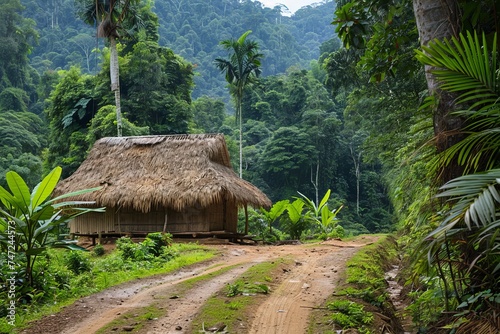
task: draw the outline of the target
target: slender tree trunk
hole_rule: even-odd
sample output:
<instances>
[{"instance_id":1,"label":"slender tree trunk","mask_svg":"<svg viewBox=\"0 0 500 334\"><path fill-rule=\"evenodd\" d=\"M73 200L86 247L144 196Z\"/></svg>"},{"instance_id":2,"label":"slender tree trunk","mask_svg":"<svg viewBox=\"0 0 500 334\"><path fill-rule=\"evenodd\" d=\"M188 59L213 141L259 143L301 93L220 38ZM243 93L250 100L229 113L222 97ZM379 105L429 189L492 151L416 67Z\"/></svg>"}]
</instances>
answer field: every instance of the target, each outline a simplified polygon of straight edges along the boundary
<instances>
[{"instance_id":1,"label":"slender tree trunk","mask_svg":"<svg viewBox=\"0 0 500 334\"><path fill-rule=\"evenodd\" d=\"M360 179L361 171L360 173L361 156L361 152L358 153L357 158L352 146L350 146L350 150L355 169L356 183L356 209L357 215L359 215L360 203L359 205L360 199Z\"/></svg>"},{"instance_id":2,"label":"slender tree trunk","mask_svg":"<svg viewBox=\"0 0 500 334\"><path fill-rule=\"evenodd\" d=\"M29 286L33 286L33 279L32 266L32 262L31 255L26 255L26 278L28 281Z\"/></svg>"},{"instance_id":3,"label":"slender tree trunk","mask_svg":"<svg viewBox=\"0 0 500 334\"><path fill-rule=\"evenodd\" d=\"M243 178L243 127L242 122L243 118L241 115L241 99L240 101L240 179Z\"/></svg>"},{"instance_id":4,"label":"slender tree trunk","mask_svg":"<svg viewBox=\"0 0 500 334\"><path fill-rule=\"evenodd\" d=\"M238 100L239 118L239 177L242 178L242 132L242 99L240 96Z\"/></svg>"},{"instance_id":5,"label":"slender tree trunk","mask_svg":"<svg viewBox=\"0 0 500 334\"><path fill-rule=\"evenodd\" d=\"M319 183L319 158L318 156L316 163L316 172L314 177L313 178L314 173L313 172L313 166L311 166L311 182L315 190L315 203L318 208L319 202L319 189L318 191Z\"/></svg>"},{"instance_id":6,"label":"slender tree trunk","mask_svg":"<svg viewBox=\"0 0 500 334\"><path fill-rule=\"evenodd\" d=\"M122 136L122 127L121 104L120 92L119 75L119 68L117 48L117 43L115 37L111 35L109 36L110 46L110 67L111 89L115 95L116 112L117 124L117 136L120 137Z\"/></svg>"},{"instance_id":7,"label":"slender tree trunk","mask_svg":"<svg viewBox=\"0 0 500 334\"><path fill-rule=\"evenodd\" d=\"M414 11L421 45L428 45L430 41L436 39L441 40L454 36L458 36L459 28L459 17L458 0L413 0ZM430 72L436 68L427 65L425 69L429 92L437 97L438 103L434 111L433 122L436 145L438 153L442 152L461 140L463 137L460 133L464 123L463 119L450 114L456 109L455 104L455 99L456 95L445 92L438 88L438 83L435 76ZM439 178L443 183L461 175L463 170L457 163L451 163L449 166L439 171Z\"/></svg>"}]
</instances>

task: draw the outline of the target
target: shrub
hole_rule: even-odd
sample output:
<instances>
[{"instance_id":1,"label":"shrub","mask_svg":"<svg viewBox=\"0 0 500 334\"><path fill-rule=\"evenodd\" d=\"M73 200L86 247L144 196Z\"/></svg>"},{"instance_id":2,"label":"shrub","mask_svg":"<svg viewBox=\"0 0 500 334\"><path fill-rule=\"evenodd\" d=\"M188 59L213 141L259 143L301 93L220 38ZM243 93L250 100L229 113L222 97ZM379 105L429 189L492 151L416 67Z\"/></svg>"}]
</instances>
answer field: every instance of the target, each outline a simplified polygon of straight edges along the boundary
<instances>
[{"instance_id":1,"label":"shrub","mask_svg":"<svg viewBox=\"0 0 500 334\"><path fill-rule=\"evenodd\" d=\"M328 238L332 239L339 238L344 238L345 236L345 231L343 227L339 225L336 225L330 233L328 233Z\"/></svg>"},{"instance_id":2,"label":"shrub","mask_svg":"<svg viewBox=\"0 0 500 334\"><path fill-rule=\"evenodd\" d=\"M178 256L179 254L177 251L170 247L163 247L163 250L159 257L160 258L168 262L169 261Z\"/></svg>"},{"instance_id":3,"label":"shrub","mask_svg":"<svg viewBox=\"0 0 500 334\"><path fill-rule=\"evenodd\" d=\"M93 251L94 255L99 256L100 256L104 255L105 251L103 246L101 244L97 244L94 248Z\"/></svg>"},{"instance_id":4,"label":"shrub","mask_svg":"<svg viewBox=\"0 0 500 334\"><path fill-rule=\"evenodd\" d=\"M104 272L111 272L121 270L123 270L124 264L124 258L120 255L122 254L115 253L111 253L110 255L97 262L95 266L94 267L93 272L97 273Z\"/></svg>"},{"instance_id":5,"label":"shrub","mask_svg":"<svg viewBox=\"0 0 500 334\"><path fill-rule=\"evenodd\" d=\"M90 271L91 267L90 261L89 260L82 251L70 251L67 256L66 258L66 262L68 267L74 274L78 275L84 272L86 272Z\"/></svg>"},{"instance_id":6,"label":"shrub","mask_svg":"<svg viewBox=\"0 0 500 334\"><path fill-rule=\"evenodd\" d=\"M149 233L146 238L151 240L154 242L154 246L152 247L151 251L155 256L159 256L162 251L162 247L170 247L172 244L172 235L169 233L154 232L156 233Z\"/></svg>"},{"instance_id":7,"label":"shrub","mask_svg":"<svg viewBox=\"0 0 500 334\"><path fill-rule=\"evenodd\" d=\"M170 233L149 233L143 242L139 243L134 243L129 237L123 237L117 240L117 248L120 252L124 260L136 260L141 261L148 260L153 260L156 258L160 258L165 260L169 260L177 255L175 252L169 250L172 243L172 237Z\"/></svg>"},{"instance_id":8,"label":"shrub","mask_svg":"<svg viewBox=\"0 0 500 334\"><path fill-rule=\"evenodd\" d=\"M73 278L71 282L71 290L73 294L77 294L84 291L88 293L89 292L89 288L95 287L94 278L94 277L91 272L86 272Z\"/></svg>"},{"instance_id":9,"label":"shrub","mask_svg":"<svg viewBox=\"0 0 500 334\"><path fill-rule=\"evenodd\" d=\"M120 237L116 242L117 249L120 251L122 256L124 260L131 259L135 259L135 254L138 247L138 245L133 242L129 237Z\"/></svg>"}]
</instances>

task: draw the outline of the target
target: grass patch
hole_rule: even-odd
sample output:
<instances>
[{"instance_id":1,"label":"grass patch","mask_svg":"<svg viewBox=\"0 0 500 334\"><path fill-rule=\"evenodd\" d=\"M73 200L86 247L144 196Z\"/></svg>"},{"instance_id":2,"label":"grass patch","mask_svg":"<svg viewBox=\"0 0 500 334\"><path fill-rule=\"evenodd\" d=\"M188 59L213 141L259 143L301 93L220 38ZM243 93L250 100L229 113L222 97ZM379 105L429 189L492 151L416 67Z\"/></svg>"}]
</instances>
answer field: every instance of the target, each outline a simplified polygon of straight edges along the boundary
<instances>
[{"instance_id":1,"label":"grass patch","mask_svg":"<svg viewBox=\"0 0 500 334\"><path fill-rule=\"evenodd\" d=\"M269 262L265 262L254 265L234 281L227 285L226 289L220 291L212 297L210 297L200 311L193 320L189 332L195 333L219 324L224 323L228 331L236 334L241 323L248 323L247 319L250 309L261 303L265 295L270 292L273 281L272 277L278 274L282 269L283 265L291 263L291 259L282 259Z\"/></svg>"},{"instance_id":2,"label":"grass patch","mask_svg":"<svg viewBox=\"0 0 500 334\"><path fill-rule=\"evenodd\" d=\"M348 261L344 277L336 293L329 298L320 310L313 311L308 334L320 333L325 334L334 334L339 330L356 329L358 333L365 334L377 333L386 323L389 318L383 315L392 313L392 307L388 301L387 286L384 276L385 272L390 269L391 265L397 261L397 246L393 236L385 236L380 238L378 242L364 247L360 250Z\"/></svg>"},{"instance_id":3,"label":"grass patch","mask_svg":"<svg viewBox=\"0 0 500 334\"><path fill-rule=\"evenodd\" d=\"M163 313L156 303L140 309L135 309L130 311L123 314L117 319L114 320L97 331L96 334L115 333L119 333L126 329L127 332L136 332L143 328L143 327L146 322L155 320L159 318Z\"/></svg>"},{"instance_id":4,"label":"grass patch","mask_svg":"<svg viewBox=\"0 0 500 334\"><path fill-rule=\"evenodd\" d=\"M57 292L50 303L34 303L30 305L17 305L16 323L14 328L8 324L5 318L0 318L0 333L14 333L28 327L30 322L60 311L62 307L73 304L76 300L113 286L140 278L161 274L167 274L180 268L211 259L216 255L216 250L193 243L172 244L171 249L177 255L166 262L150 261L124 261L116 250L106 256L92 256L91 252L81 253L90 264L90 270L76 275L65 266L67 253L60 250L49 250L45 260L38 262L47 267L45 276L53 278L47 289L56 289Z\"/></svg>"},{"instance_id":5,"label":"grass patch","mask_svg":"<svg viewBox=\"0 0 500 334\"><path fill-rule=\"evenodd\" d=\"M178 284L178 294L181 295L186 291L193 288L196 284L202 281L208 280L217 276L221 275L237 266L238 265L231 265L233 266L229 266L222 268L221 268L213 272L191 278L185 281Z\"/></svg>"}]
</instances>

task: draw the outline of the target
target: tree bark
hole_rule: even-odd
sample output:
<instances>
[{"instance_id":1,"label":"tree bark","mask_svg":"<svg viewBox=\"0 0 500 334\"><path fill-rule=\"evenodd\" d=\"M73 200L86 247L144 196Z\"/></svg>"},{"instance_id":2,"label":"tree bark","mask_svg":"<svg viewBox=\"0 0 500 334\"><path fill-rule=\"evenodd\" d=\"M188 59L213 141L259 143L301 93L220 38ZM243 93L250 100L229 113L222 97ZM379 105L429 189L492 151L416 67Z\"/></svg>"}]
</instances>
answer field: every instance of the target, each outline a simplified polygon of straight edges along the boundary
<instances>
[{"instance_id":1,"label":"tree bark","mask_svg":"<svg viewBox=\"0 0 500 334\"><path fill-rule=\"evenodd\" d=\"M413 0L414 12L421 45L428 45L430 41L436 39L441 40L454 36L458 36L460 25L460 20L458 4L458 0ZM433 114L433 123L436 149L439 154L452 146L463 138L461 131L465 121L461 118L451 114L456 110L455 101L456 95L441 90L435 77L432 72L436 68L429 66L425 66L425 71L429 94L434 95L438 101ZM444 183L463 174L463 169L456 163L452 163L438 171L440 181Z\"/></svg>"},{"instance_id":2,"label":"tree bark","mask_svg":"<svg viewBox=\"0 0 500 334\"><path fill-rule=\"evenodd\" d=\"M121 104L120 90L119 77L119 68L116 38L112 35L109 36L110 48L110 69L111 89L115 95L116 114L117 122L117 136L120 137L122 136L122 127Z\"/></svg>"}]
</instances>

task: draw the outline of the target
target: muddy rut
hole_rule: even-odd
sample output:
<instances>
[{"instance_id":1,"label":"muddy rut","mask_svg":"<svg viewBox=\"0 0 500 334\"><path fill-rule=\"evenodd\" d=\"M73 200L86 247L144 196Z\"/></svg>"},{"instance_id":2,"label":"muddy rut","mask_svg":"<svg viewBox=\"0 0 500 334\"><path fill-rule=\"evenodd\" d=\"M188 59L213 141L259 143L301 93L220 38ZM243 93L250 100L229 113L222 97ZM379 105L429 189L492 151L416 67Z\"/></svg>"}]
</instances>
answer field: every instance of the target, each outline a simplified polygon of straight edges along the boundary
<instances>
[{"instance_id":1,"label":"muddy rut","mask_svg":"<svg viewBox=\"0 0 500 334\"><path fill-rule=\"evenodd\" d=\"M376 236L367 236L352 242L332 241L311 245L253 246L231 245L212 245L222 252L221 256L204 265L186 268L175 273L132 281L81 299L57 313L37 321L22 333L67 334L90 334L96 332L127 312L131 313L144 307L153 306L162 310L162 316L156 319L147 321L138 333L190 333L188 329L193 318L209 297L240 276L254 264L284 258L291 258L292 262L283 271L270 294L249 316L248 323L241 323L236 333L250 333L269 334L273 333L300 334L305 333L312 308L321 305L335 289L345 269L345 263L359 248L376 240ZM180 283L192 278L215 272L226 267L225 273L201 281L179 297L175 295ZM122 328L109 328L110 333L121 332Z\"/></svg>"}]
</instances>

